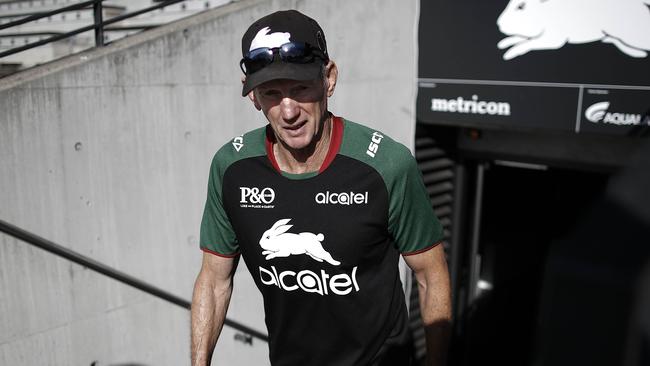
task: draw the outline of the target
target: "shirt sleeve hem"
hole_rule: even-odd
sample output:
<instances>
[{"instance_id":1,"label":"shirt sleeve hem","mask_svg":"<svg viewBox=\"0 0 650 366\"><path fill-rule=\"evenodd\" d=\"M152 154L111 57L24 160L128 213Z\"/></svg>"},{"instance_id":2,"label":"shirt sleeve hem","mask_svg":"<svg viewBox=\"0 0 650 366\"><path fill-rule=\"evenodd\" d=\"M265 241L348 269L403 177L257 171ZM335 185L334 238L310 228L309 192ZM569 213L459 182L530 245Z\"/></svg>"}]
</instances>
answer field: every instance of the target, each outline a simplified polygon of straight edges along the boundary
<instances>
[{"instance_id":1,"label":"shirt sleeve hem","mask_svg":"<svg viewBox=\"0 0 650 366\"><path fill-rule=\"evenodd\" d=\"M208 253L224 258L234 258L240 255L239 251L231 254L225 254L216 252L205 248L201 248L202 251Z\"/></svg>"},{"instance_id":2,"label":"shirt sleeve hem","mask_svg":"<svg viewBox=\"0 0 650 366\"><path fill-rule=\"evenodd\" d=\"M442 240L439 241L425 248L414 251L401 253L403 257L404 256L409 256L419 254L427 251L431 249L432 249L440 244L442 244Z\"/></svg>"}]
</instances>

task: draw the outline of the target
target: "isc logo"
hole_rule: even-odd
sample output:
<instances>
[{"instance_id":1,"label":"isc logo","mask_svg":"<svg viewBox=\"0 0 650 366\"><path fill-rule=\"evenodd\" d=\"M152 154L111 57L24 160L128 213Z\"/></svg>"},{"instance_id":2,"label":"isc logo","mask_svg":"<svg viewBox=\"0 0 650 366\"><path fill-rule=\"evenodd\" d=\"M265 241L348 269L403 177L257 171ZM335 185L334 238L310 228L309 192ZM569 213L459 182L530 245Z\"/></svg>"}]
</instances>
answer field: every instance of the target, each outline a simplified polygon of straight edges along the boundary
<instances>
[{"instance_id":1,"label":"isc logo","mask_svg":"<svg viewBox=\"0 0 650 366\"><path fill-rule=\"evenodd\" d=\"M269 204L273 202L275 198L275 193L273 189L266 187L260 190L259 188L255 187L251 188L247 187L240 187L240 203L245 204L249 203L256 204Z\"/></svg>"},{"instance_id":2,"label":"isc logo","mask_svg":"<svg viewBox=\"0 0 650 366\"><path fill-rule=\"evenodd\" d=\"M369 156L374 158L377 152L382 139L384 138L384 136L378 132L374 132L372 135L371 141L366 152Z\"/></svg>"}]
</instances>

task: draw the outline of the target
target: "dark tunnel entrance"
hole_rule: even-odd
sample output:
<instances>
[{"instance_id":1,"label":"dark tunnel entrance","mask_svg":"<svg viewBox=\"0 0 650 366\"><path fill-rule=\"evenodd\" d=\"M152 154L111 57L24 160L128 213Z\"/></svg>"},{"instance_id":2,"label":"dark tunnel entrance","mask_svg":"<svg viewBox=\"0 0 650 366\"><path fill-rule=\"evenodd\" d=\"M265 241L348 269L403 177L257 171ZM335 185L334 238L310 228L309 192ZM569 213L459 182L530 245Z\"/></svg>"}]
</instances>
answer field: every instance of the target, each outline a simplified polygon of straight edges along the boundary
<instances>
[{"instance_id":1,"label":"dark tunnel entrance","mask_svg":"<svg viewBox=\"0 0 650 366\"><path fill-rule=\"evenodd\" d=\"M497 160L485 165L480 220L476 255L467 257L466 268L468 275L474 278L474 286L469 286L468 303L463 312L464 331L459 339L461 348L459 364L472 365L483 363L506 365L532 364L535 347L535 336L539 319L539 307L546 263L551 245L567 235L589 208L602 195L610 174L565 169Z\"/></svg>"}]
</instances>

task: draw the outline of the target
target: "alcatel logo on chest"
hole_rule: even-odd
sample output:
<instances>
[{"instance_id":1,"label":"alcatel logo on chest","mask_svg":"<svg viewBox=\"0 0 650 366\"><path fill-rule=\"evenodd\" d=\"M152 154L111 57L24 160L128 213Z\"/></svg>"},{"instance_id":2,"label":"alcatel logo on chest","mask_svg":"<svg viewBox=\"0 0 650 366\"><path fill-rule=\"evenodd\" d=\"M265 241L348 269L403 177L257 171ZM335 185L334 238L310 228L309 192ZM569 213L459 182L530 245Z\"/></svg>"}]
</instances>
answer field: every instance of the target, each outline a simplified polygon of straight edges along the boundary
<instances>
[{"instance_id":1,"label":"alcatel logo on chest","mask_svg":"<svg viewBox=\"0 0 650 366\"><path fill-rule=\"evenodd\" d=\"M360 291L356 275L358 267L353 267L351 273L343 272L331 274L322 268L319 272L306 269L298 271L286 270L281 272L273 265L270 269L259 266L260 281L265 285L277 287L288 292L299 290L309 293L316 293L322 296L333 294L343 296ZM304 232L294 233L287 232L294 226L289 224L291 218L277 220L261 237L258 245L263 249L262 254L267 261L285 257L305 255L320 263L327 263L332 266L338 266L342 263L334 258L324 247L325 234L321 233Z\"/></svg>"},{"instance_id":2,"label":"alcatel logo on chest","mask_svg":"<svg viewBox=\"0 0 650 366\"><path fill-rule=\"evenodd\" d=\"M274 201L276 196L275 192L272 188L266 187L262 188L254 187L240 187L240 207L249 208L273 208L275 205L271 205Z\"/></svg>"},{"instance_id":3,"label":"alcatel logo on chest","mask_svg":"<svg viewBox=\"0 0 650 366\"><path fill-rule=\"evenodd\" d=\"M339 192L339 193L327 191L325 192L320 192L315 195L315 202L319 204L326 205L363 205L368 204L368 192L361 193L349 192Z\"/></svg>"}]
</instances>

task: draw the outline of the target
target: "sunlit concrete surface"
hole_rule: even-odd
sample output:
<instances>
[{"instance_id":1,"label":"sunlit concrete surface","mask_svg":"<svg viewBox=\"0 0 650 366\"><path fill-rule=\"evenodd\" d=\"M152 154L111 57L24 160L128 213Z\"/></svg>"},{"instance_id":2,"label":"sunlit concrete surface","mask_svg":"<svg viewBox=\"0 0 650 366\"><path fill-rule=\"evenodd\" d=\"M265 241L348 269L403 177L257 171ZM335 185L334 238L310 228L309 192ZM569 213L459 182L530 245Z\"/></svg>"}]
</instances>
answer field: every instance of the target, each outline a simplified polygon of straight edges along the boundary
<instances>
[{"instance_id":1,"label":"sunlit concrete surface","mask_svg":"<svg viewBox=\"0 0 650 366\"><path fill-rule=\"evenodd\" d=\"M240 37L251 21L278 9L296 8L317 19L326 31L331 55L339 65L340 77L331 108L336 114L373 126L412 147L415 113L417 1L276 1L243 0L115 42L107 47L71 56L0 80L0 218L77 251L189 300L202 255L198 248L199 227L206 191L209 163L216 149L233 137L264 124L264 119L241 94L239 62L241 52ZM18 241L0 233L0 365L8 365L110 365L126 364L170 365L189 364L189 312ZM228 317L265 333L261 299L244 264L240 263ZM250 345L235 339L236 332L225 328L214 358L221 365L268 365L266 344L256 340Z\"/></svg>"}]
</instances>

